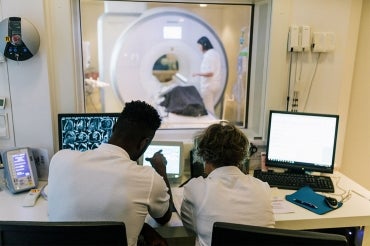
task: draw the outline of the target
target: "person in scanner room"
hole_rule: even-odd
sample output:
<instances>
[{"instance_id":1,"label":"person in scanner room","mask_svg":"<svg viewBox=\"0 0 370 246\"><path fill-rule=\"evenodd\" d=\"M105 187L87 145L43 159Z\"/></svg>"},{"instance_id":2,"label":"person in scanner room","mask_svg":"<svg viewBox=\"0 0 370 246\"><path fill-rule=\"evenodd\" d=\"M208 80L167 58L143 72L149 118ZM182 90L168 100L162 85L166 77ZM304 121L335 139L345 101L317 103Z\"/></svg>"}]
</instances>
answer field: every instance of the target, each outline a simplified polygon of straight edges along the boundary
<instances>
[{"instance_id":1,"label":"person in scanner room","mask_svg":"<svg viewBox=\"0 0 370 246\"><path fill-rule=\"evenodd\" d=\"M204 168L207 178L202 177L194 178L184 185L183 200L181 207L181 218L185 227L196 234L196 245L211 245L213 222L225 222L270 227L274 227L275 224L271 201L270 190L268 183L262 181L250 175L243 173L238 166L243 163L247 154L249 143L243 132L233 124L226 122L222 122L211 125L195 138L195 153L204 163Z\"/></svg>"},{"instance_id":2,"label":"person in scanner room","mask_svg":"<svg viewBox=\"0 0 370 246\"><path fill-rule=\"evenodd\" d=\"M160 240L158 245L167 245L167 243L154 229L144 222L148 213L159 224L166 224L171 219L173 202L170 188L166 172L166 159L159 150L150 160L152 167L148 166L137 165L137 160L148 147L161 123L161 119L157 111L147 103L142 101L127 102L114 127L112 135L107 144L103 143L95 149L82 152L75 150L65 149L58 152L51 158L48 181L48 213L50 221L121 221L125 223L128 241L128 245L137 245L140 232L148 246L152 245L154 241Z\"/></svg>"},{"instance_id":3,"label":"person in scanner room","mask_svg":"<svg viewBox=\"0 0 370 246\"><path fill-rule=\"evenodd\" d=\"M217 99L216 97L218 92L222 89L221 80L221 61L219 53L214 49L210 41L207 37L203 36L197 42L203 54L203 58L201 63L200 72L194 73L193 72L193 76L200 76L200 93L202 97L205 106L209 114L215 115L214 108Z\"/></svg>"}]
</instances>

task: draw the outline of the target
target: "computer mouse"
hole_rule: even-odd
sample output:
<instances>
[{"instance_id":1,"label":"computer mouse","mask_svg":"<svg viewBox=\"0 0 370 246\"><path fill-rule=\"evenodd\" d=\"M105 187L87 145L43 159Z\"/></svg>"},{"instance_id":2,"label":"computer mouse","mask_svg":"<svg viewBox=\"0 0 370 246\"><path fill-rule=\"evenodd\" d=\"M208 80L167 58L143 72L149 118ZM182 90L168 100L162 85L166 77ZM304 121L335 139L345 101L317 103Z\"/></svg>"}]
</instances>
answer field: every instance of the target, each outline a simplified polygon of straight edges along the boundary
<instances>
[{"instance_id":1,"label":"computer mouse","mask_svg":"<svg viewBox=\"0 0 370 246\"><path fill-rule=\"evenodd\" d=\"M336 208L338 208L339 204L337 200L335 198L329 197L325 197L325 201L328 206L335 209Z\"/></svg>"}]
</instances>

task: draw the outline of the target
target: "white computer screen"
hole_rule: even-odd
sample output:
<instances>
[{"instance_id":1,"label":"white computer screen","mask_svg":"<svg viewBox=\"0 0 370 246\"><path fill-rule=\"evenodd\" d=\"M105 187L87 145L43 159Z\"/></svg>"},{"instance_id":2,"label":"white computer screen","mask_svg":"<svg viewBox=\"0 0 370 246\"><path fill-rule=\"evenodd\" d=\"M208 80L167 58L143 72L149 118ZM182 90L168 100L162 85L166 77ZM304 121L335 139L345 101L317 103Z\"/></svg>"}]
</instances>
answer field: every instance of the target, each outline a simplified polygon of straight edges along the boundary
<instances>
[{"instance_id":1,"label":"white computer screen","mask_svg":"<svg viewBox=\"0 0 370 246\"><path fill-rule=\"evenodd\" d=\"M279 111L271 111L268 131L267 148L267 165L289 168L303 168L309 171L332 172L334 163L336 142L338 122L339 116L335 115L302 113Z\"/></svg>"},{"instance_id":2,"label":"white computer screen","mask_svg":"<svg viewBox=\"0 0 370 246\"><path fill-rule=\"evenodd\" d=\"M167 161L166 170L169 178L174 177L176 178L181 176L181 172L183 167L183 142L159 141L152 141L152 142L147 149L143 155L140 159L143 165L151 166L150 162L145 160L147 158L151 158L157 151L162 150L162 153L165 157Z\"/></svg>"}]
</instances>

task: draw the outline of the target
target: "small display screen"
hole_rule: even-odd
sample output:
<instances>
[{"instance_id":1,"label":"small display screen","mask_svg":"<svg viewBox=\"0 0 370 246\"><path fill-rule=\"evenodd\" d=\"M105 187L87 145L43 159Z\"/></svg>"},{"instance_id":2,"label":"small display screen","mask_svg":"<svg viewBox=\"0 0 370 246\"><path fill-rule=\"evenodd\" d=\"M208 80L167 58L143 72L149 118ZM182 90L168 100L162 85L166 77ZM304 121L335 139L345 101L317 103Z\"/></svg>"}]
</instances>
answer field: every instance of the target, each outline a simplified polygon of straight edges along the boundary
<instances>
[{"instance_id":1,"label":"small display screen","mask_svg":"<svg viewBox=\"0 0 370 246\"><path fill-rule=\"evenodd\" d=\"M31 175L29 162L28 155L25 153L18 153L20 154L16 154L12 155L13 164L15 175L16 173L16 178L18 179L29 176Z\"/></svg>"},{"instance_id":2,"label":"small display screen","mask_svg":"<svg viewBox=\"0 0 370 246\"><path fill-rule=\"evenodd\" d=\"M166 168L167 174L176 177L180 177L182 158L182 144L180 143L175 142L172 144L162 144L154 142L151 143L143 155L143 165L147 166L151 166L150 162L145 160L147 158L151 158L157 152L161 150L167 161L167 165Z\"/></svg>"},{"instance_id":3,"label":"small display screen","mask_svg":"<svg viewBox=\"0 0 370 246\"><path fill-rule=\"evenodd\" d=\"M4 107L5 103L5 99L1 98L0 99L0 108Z\"/></svg>"},{"instance_id":4,"label":"small display screen","mask_svg":"<svg viewBox=\"0 0 370 246\"><path fill-rule=\"evenodd\" d=\"M178 26L164 26L163 29L163 38L166 39L182 39L182 27Z\"/></svg>"}]
</instances>

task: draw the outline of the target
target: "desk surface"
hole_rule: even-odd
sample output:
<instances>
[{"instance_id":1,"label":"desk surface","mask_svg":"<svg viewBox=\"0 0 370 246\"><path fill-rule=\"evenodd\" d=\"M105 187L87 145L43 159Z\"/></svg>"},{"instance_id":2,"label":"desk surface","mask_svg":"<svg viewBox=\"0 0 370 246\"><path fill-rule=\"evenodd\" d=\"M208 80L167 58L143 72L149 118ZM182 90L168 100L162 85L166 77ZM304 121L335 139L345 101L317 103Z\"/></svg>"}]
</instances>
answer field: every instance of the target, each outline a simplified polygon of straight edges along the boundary
<instances>
[{"instance_id":1,"label":"desk surface","mask_svg":"<svg viewBox=\"0 0 370 246\"><path fill-rule=\"evenodd\" d=\"M293 213L281 214L275 214L276 227L290 229L306 229L329 228L340 227L363 226L367 225L370 226L370 191L356 183L339 172L335 172L331 177L335 185L335 193L321 194L334 197L340 200L342 194L349 191L353 191L348 200L344 202L343 206L338 209L322 215L315 214L301 207L292 204ZM283 196L294 193L296 191L288 190L281 190L278 192ZM367 198L358 195L357 193L361 194Z\"/></svg>"},{"instance_id":2,"label":"desk surface","mask_svg":"<svg viewBox=\"0 0 370 246\"><path fill-rule=\"evenodd\" d=\"M365 232L363 240L363 245L370 245L370 191L361 186L339 172L336 172L331 176L336 187L334 194L328 193L338 199L340 194L349 190L353 190L351 197L345 202L342 207L323 215L318 215L291 203L292 213L280 214L275 214L276 228L299 229L312 229L342 227L365 226ZM22 207L22 203L24 198L27 193L11 194L7 189L3 189L0 193L0 220L5 221L48 221L47 210L47 201L41 196L34 207ZM158 228L159 232L166 237L185 237L190 236L184 229L177 213L174 213L170 222L164 227L160 227L149 216L146 221L153 226ZM173 188L173 192L175 201L175 206L178 208L181 201L182 188ZM293 190L286 190L278 189L279 196L283 197L296 191ZM45 185L45 182L40 182L40 186ZM358 193L366 197L361 197Z\"/></svg>"}]
</instances>

